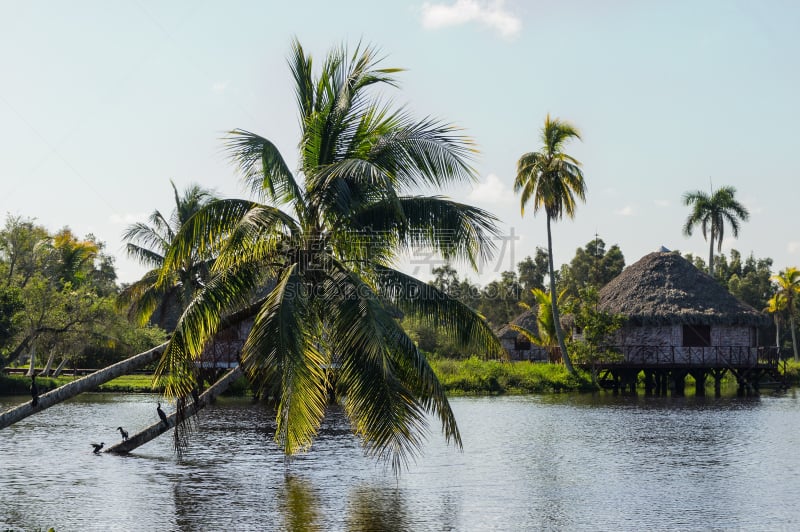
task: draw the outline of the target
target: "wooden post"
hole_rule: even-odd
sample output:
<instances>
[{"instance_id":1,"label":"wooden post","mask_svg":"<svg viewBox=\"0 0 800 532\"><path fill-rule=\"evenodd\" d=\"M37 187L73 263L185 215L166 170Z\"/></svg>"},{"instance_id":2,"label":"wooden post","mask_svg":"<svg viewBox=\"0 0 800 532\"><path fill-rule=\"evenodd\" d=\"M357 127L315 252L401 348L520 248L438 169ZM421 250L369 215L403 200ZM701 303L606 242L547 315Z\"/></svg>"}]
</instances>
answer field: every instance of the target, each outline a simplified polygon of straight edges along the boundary
<instances>
[{"instance_id":1,"label":"wooden post","mask_svg":"<svg viewBox=\"0 0 800 532\"><path fill-rule=\"evenodd\" d=\"M653 382L654 375L652 370L644 370L644 374L645 394L647 396L653 396L654 380Z\"/></svg>"},{"instance_id":2,"label":"wooden post","mask_svg":"<svg viewBox=\"0 0 800 532\"><path fill-rule=\"evenodd\" d=\"M699 397L705 396L705 390L706 372L703 370L695 370L691 372L691 374L695 380L695 395Z\"/></svg>"},{"instance_id":3,"label":"wooden post","mask_svg":"<svg viewBox=\"0 0 800 532\"><path fill-rule=\"evenodd\" d=\"M674 388L673 395L677 397L681 397L685 395L685 382L686 372L682 370L677 371L673 371Z\"/></svg>"}]
</instances>

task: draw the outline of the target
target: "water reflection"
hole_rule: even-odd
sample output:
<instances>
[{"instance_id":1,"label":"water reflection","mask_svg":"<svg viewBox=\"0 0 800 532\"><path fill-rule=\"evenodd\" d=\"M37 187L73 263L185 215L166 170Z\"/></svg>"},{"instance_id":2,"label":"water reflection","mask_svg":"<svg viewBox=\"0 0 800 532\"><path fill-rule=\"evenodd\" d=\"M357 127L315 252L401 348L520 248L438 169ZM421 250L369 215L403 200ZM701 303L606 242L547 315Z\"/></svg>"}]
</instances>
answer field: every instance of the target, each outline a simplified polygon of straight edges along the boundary
<instances>
[{"instance_id":1,"label":"water reflection","mask_svg":"<svg viewBox=\"0 0 800 532\"><path fill-rule=\"evenodd\" d=\"M283 529L296 532L325 530L320 523L320 513L318 496L315 492L310 482L304 479L291 476L287 476L282 489L278 491L278 498L284 525Z\"/></svg>"}]
</instances>

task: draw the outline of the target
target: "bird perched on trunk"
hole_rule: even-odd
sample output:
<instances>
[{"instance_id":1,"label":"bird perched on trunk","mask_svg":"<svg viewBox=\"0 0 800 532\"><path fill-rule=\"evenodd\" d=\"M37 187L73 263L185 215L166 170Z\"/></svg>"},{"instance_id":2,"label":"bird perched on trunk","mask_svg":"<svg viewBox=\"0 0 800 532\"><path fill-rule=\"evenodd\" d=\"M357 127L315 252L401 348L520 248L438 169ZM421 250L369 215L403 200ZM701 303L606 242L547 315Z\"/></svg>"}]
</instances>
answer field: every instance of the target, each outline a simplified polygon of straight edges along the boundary
<instances>
[{"instance_id":1,"label":"bird perched on trunk","mask_svg":"<svg viewBox=\"0 0 800 532\"><path fill-rule=\"evenodd\" d=\"M36 378L35 374L31 376L30 392L32 399L31 406L36 407L39 401L39 390L35 380Z\"/></svg>"},{"instance_id":2,"label":"bird perched on trunk","mask_svg":"<svg viewBox=\"0 0 800 532\"><path fill-rule=\"evenodd\" d=\"M104 444L102 441L100 444L93 443L90 445L94 448L93 453L95 454L99 454L100 450L103 448Z\"/></svg>"},{"instance_id":3,"label":"bird perched on trunk","mask_svg":"<svg viewBox=\"0 0 800 532\"><path fill-rule=\"evenodd\" d=\"M118 432L119 431L123 441L127 441L129 436L128 432L126 431L121 427L117 427Z\"/></svg>"},{"instance_id":4,"label":"bird perched on trunk","mask_svg":"<svg viewBox=\"0 0 800 532\"><path fill-rule=\"evenodd\" d=\"M158 402L157 405L157 412L159 417L164 424L168 427L169 425L167 417L165 413L161 408L160 402Z\"/></svg>"}]
</instances>

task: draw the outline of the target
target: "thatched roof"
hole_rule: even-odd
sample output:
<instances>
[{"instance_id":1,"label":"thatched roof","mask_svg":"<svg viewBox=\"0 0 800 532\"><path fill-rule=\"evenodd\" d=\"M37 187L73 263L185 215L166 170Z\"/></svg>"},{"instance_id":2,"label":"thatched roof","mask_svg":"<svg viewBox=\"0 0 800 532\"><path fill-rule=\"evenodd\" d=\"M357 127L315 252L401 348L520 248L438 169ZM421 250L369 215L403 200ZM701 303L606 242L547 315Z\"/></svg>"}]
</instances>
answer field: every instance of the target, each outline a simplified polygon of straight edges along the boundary
<instances>
[{"instance_id":1,"label":"thatched roof","mask_svg":"<svg viewBox=\"0 0 800 532\"><path fill-rule=\"evenodd\" d=\"M618 276L599 291L599 308L605 311L625 315L633 325L706 324L757 326L770 324L769 317L737 299L709 275L699 270L676 252L655 252L647 255L634 264L630 265Z\"/></svg>"},{"instance_id":2,"label":"thatched roof","mask_svg":"<svg viewBox=\"0 0 800 532\"><path fill-rule=\"evenodd\" d=\"M511 323L504 326L497 330L496 333L497 337L501 339L515 339L521 334L510 327L511 324L524 328L534 333L538 333L536 308L534 306L533 309L524 311L524 312L516 317Z\"/></svg>"}]
</instances>

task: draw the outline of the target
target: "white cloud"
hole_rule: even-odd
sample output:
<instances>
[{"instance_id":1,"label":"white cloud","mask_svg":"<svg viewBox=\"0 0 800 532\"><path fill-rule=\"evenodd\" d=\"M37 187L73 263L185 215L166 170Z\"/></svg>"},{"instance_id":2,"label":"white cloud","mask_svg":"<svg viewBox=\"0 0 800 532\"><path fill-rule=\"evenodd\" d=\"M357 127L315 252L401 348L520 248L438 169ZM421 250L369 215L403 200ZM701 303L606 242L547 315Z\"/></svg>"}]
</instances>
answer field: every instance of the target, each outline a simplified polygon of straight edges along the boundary
<instances>
[{"instance_id":1,"label":"white cloud","mask_svg":"<svg viewBox=\"0 0 800 532\"><path fill-rule=\"evenodd\" d=\"M231 82L227 80L225 81L218 81L214 83L213 83L211 88L212 92L219 93L225 92L228 87L230 83Z\"/></svg>"},{"instance_id":2,"label":"white cloud","mask_svg":"<svg viewBox=\"0 0 800 532\"><path fill-rule=\"evenodd\" d=\"M671 205L670 201L661 199L659 200L655 200L654 202L656 206L661 207L668 207Z\"/></svg>"},{"instance_id":3,"label":"white cloud","mask_svg":"<svg viewBox=\"0 0 800 532\"><path fill-rule=\"evenodd\" d=\"M632 206L628 205L629 206L624 206L624 207L615 211L614 210L614 214L621 216L633 216L634 214L634 209Z\"/></svg>"},{"instance_id":4,"label":"white cloud","mask_svg":"<svg viewBox=\"0 0 800 532\"><path fill-rule=\"evenodd\" d=\"M436 29L461 25L471 22L478 22L497 32L502 36L508 38L516 36L521 30L522 24L519 18L505 9L503 0L494 0L489 2L484 0L457 0L452 4L446 4L425 2L422 7L422 26L427 29Z\"/></svg>"},{"instance_id":5,"label":"white cloud","mask_svg":"<svg viewBox=\"0 0 800 532\"><path fill-rule=\"evenodd\" d=\"M513 193L510 188L505 185L495 174L488 174L486 180L475 185L469 195L469 200L480 203L499 204L513 203L514 197Z\"/></svg>"},{"instance_id":6,"label":"white cloud","mask_svg":"<svg viewBox=\"0 0 800 532\"><path fill-rule=\"evenodd\" d=\"M787 251L791 254L799 254L800 252L800 241L790 241L787 245Z\"/></svg>"},{"instance_id":7,"label":"white cloud","mask_svg":"<svg viewBox=\"0 0 800 532\"><path fill-rule=\"evenodd\" d=\"M114 225L127 225L135 223L144 221L147 217L149 213L126 213L122 214L112 214L109 218L109 222Z\"/></svg>"}]
</instances>

